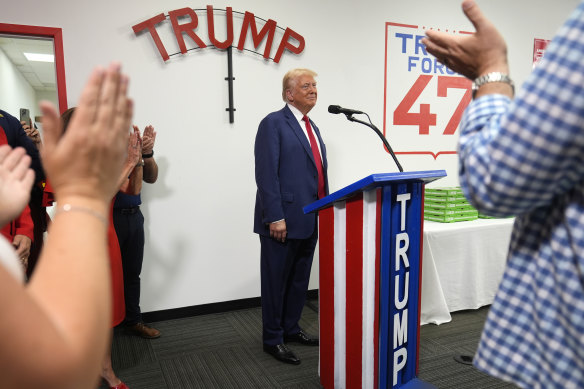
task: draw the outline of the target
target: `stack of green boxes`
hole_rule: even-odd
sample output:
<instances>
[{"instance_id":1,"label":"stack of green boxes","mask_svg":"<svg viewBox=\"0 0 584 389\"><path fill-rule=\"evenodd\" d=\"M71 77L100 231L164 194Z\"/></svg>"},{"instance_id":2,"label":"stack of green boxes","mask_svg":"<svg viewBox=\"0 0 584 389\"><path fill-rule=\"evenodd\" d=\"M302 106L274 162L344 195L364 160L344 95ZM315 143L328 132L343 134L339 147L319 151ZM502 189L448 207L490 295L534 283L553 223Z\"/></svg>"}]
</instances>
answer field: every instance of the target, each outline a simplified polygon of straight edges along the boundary
<instances>
[{"instance_id":1,"label":"stack of green boxes","mask_svg":"<svg viewBox=\"0 0 584 389\"><path fill-rule=\"evenodd\" d=\"M439 188L426 188L424 200L424 219L427 220L446 223L474 220L478 218L478 211L470 205L464 196L460 187L443 187Z\"/></svg>"}]
</instances>

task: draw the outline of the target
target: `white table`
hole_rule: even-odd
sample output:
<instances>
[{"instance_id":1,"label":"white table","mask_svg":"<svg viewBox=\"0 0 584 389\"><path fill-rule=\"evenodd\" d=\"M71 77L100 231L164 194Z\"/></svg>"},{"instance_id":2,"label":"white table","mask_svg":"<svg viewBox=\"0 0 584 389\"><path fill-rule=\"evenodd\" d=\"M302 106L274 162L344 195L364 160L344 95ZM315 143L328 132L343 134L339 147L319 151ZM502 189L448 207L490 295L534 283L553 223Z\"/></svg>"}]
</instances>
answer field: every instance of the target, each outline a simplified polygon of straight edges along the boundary
<instances>
[{"instance_id":1,"label":"white table","mask_svg":"<svg viewBox=\"0 0 584 389\"><path fill-rule=\"evenodd\" d=\"M474 221L450 223L424 222L423 243L422 290L421 311L421 324L433 323L440 324L451 321L450 312L468 309L475 309L492 303L504 270L513 223L514 219L479 219Z\"/></svg>"}]
</instances>

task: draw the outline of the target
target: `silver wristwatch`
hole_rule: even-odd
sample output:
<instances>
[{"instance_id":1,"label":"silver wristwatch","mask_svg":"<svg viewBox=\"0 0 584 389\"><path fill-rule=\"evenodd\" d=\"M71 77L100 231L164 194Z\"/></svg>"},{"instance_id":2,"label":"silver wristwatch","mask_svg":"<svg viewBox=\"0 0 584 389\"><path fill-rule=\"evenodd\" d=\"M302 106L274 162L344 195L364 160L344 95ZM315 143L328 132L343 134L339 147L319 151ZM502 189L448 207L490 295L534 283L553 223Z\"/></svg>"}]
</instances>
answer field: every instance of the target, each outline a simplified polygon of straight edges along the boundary
<instances>
[{"instance_id":1,"label":"silver wristwatch","mask_svg":"<svg viewBox=\"0 0 584 389\"><path fill-rule=\"evenodd\" d=\"M489 83L495 82L499 82L506 83L510 85L514 94L514 84L509 75L499 72L492 72L486 74L479 77L474 80L472 85L473 99L480 86Z\"/></svg>"}]
</instances>

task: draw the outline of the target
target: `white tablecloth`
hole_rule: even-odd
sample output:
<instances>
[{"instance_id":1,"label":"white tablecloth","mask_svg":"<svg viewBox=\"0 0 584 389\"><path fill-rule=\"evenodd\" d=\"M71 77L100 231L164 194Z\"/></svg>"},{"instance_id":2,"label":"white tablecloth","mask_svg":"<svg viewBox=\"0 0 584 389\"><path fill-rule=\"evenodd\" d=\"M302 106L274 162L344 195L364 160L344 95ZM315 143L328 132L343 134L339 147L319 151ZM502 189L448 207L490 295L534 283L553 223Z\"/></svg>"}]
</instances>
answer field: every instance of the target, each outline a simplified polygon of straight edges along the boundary
<instances>
[{"instance_id":1,"label":"white tablecloth","mask_svg":"<svg viewBox=\"0 0 584 389\"><path fill-rule=\"evenodd\" d=\"M422 290L421 311L421 324L433 323L440 324L451 321L450 312L468 309L475 309L492 303L503 273L514 219L479 219L474 221L450 223L424 222L423 243Z\"/></svg>"}]
</instances>

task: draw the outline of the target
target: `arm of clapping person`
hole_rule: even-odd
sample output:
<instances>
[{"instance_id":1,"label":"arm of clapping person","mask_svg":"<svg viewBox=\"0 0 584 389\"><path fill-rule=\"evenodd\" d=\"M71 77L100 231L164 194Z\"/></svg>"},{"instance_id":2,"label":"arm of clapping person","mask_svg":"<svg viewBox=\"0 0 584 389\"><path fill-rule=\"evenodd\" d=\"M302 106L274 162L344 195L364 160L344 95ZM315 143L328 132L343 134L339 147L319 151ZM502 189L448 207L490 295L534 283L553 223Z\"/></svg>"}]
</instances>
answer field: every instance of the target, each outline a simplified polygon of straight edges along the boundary
<instances>
[{"instance_id":1,"label":"arm of clapping person","mask_svg":"<svg viewBox=\"0 0 584 389\"><path fill-rule=\"evenodd\" d=\"M142 151L142 142L139 129L135 126L133 126L133 130L130 134L128 142L127 157L123 170L119 178L119 190L126 194L135 195L139 194L141 190L142 182L143 166L141 157Z\"/></svg>"},{"instance_id":2,"label":"arm of clapping person","mask_svg":"<svg viewBox=\"0 0 584 389\"><path fill-rule=\"evenodd\" d=\"M143 141L143 145L142 156L144 162L143 173L143 178L144 182L151 184L157 182L158 172L158 166L154 157L154 147L156 136L156 131L154 131L154 127L152 125L148 125L145 129L142 137Z\"/></svg>"},{"instance_id":3,"label":"arm of clapping person","mask_svg":"<svg viewBox=\"0 0 584 389\"><path fill-rule=\"evenodd\" d=\"M106 69L96 69L91 75L81 94L78 107L65 134L56 108L51 103L41 103L43 118L44 142L42 153L44 166L55 193L58 208L50 228L50 239L47 240L34 275L26 286L16 280L0 265L0 309L3 313L0 323L0 333L4 334L3 344L0 348L0 358L3 362L0 387L25 388L79 388L96 386L102 360L107 348L111 321L111 293L106 233L109 205L118 188L116 179L120 175L126 149L125 142L133 111L132 102L127 96L128 78L120 73L120 65L112 64ZM8 168L0 163L0 204L4 205L6 192L14 197L16 188L23 185L7 184L2 178ZM30 189L33 180L32 171L26 169L26 164L19 164L18 171ZM24 194L23 206L29 200ZM7 212L0 206L0 215ZM0 147L0 158L5 151Z\"/></svg>"}]
</instances>

